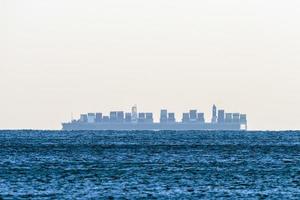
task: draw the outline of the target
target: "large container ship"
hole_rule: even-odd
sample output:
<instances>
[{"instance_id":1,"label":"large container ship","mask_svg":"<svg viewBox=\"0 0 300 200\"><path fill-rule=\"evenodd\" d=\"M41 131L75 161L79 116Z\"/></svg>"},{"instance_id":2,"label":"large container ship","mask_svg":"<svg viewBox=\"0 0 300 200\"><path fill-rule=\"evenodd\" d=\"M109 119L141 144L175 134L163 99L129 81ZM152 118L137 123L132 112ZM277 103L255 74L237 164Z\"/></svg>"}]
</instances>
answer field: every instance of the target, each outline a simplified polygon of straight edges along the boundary
<instances>
[{"instance_id":1,"label":"large container ship","mask_svg":"<svg viewBox=\"0 0 300 200\"><path fill-rule=\"evenodd\" d=\"M81 114L79 120L70 120L72 122L62 123L63 130L247 130L247 119L246 114L234 113L225 113L224 109L217 110L217 106L213 105L212 110L212 118L210 122L206 122L205 119L204 113L193 110L182 114L182 119L178 122L175 118L175 113L169 112L165 109L161 110L159 122L154 122L153 113L149 112L137 112L137 106L132 106L131 112L117 111L112 111L106 116L101 113L93 113Z\"/></svg>"}]
</instances>

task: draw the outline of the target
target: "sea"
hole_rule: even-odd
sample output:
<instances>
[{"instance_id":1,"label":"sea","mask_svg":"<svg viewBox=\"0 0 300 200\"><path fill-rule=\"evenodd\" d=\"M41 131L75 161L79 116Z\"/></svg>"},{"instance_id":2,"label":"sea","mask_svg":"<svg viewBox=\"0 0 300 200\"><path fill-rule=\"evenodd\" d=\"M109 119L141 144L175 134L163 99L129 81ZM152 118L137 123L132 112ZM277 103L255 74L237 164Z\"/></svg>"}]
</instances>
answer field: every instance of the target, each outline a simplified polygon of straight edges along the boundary
<instances>
[{"instance_id":1,"label":"sea","mask_svg":"<svg viewBox=\"0 0 300 200\"><path fill-rule=\"evenodd\" d=\"M300 131L267 132L255 131L125 131L43 131L23 130L21 131L0 131L0 199L144 199L278 199L282 200L291 199L300 200Z\"/></svg>"}]
</instances>

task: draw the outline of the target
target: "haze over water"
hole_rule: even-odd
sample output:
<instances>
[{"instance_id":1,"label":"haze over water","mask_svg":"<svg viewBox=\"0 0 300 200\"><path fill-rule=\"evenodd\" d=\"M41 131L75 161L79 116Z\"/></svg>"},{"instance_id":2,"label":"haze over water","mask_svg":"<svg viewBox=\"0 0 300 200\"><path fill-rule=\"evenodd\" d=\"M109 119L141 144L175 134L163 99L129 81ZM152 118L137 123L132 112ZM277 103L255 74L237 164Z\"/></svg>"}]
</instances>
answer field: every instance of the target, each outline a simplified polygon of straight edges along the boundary
<instances>
[{"instance_id":1,"label":"haze over water","mask_svg":"<svg viewBox=\"0 0 300 200\"><path fill-rule=\"evenodd\" d=\"M163 199L289 199L300 200L300 131L257 132L234 131L35 131L30 129L51 130L60 130L63 122L81 118L79 114L103 112L106 116L111 111L128 111L132 105L138 104L138 112L154 112L154 121L158 121L160 108L176 113L176 121L181 121L182 113L194 109L205 114L206 123L212 119L211 108L213 104L227 112L247 114L248 130L300 130L300 55L300 0L262 0L153 0L149 1L135 0L43 0L0 0L0 199Z\"/></svg>"},{"instance_id":2,"label":"haze over water","mask_svg":"<svg viewBox=\"0 0 300 200\"><path fill-rule=\"evenodd\" d=\"M33 0L0 0L0 93L1 97L0 110L0 129L61 129L60 122L70 120L72 112L76 118L82 113L116 110L126 110L136 103L141 110L154 112L157 117L161 108L166 108L173 112L182 113L190 109L197 109L206 113L207 119L211 119L210 112L212 104L216 104L219 108L225 108L232 112L240 112L248 114L249 122L249 129L270 130L291 130L300 129L300 78L300 21L300 0L200 0L153 0L149 1L133 0L53 0L49 1Z\"/></svg>"},{"instance_id":3,"label":"haze over water","mask_svg":"<svg viewBox=\"0 0 300 200\"><path fill-rule=\"evenodd\" d=\"M300 199L300 132L266 132L178 131L160 131L156 132L146 131L117 132L111 131L78 131L74 132L40 131L0 131L0 198L7 199L114 199L122 198L127 199L217 199Z\"/></svg>"}]
</instances>

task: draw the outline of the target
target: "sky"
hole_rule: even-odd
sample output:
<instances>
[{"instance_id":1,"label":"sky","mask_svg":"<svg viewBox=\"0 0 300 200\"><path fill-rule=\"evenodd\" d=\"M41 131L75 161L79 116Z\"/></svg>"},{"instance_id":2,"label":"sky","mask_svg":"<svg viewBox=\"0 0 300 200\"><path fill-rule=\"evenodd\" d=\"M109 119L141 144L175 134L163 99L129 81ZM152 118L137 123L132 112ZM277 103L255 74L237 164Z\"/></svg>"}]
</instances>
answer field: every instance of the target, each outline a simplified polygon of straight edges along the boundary
<instances>
[{"instance_id":1,"label":"sky","mask_svg":"<svg viewBox=\"0 0 300 200\"><path fill-rule=\"evenodd\" d=\"M111 110L122 110L129 111L132 104L137 104L140 111L153 111L157 119L161 107L177 113L176 119L181 120L181 113L193 108L205 112L207 121L211 120L211 107L213 103L229 112L247 113L249 130L273 130L300 129L300 111L299 107L300 97L300 0L283 0L188 0L184 1L174 0L153 0L149 1L139 0L80 0L0 0L0 129L61 129L61 122L70 121L72 113L75 119L82 113L102 111L107 114Z\"/></svg>"}]
</instances>

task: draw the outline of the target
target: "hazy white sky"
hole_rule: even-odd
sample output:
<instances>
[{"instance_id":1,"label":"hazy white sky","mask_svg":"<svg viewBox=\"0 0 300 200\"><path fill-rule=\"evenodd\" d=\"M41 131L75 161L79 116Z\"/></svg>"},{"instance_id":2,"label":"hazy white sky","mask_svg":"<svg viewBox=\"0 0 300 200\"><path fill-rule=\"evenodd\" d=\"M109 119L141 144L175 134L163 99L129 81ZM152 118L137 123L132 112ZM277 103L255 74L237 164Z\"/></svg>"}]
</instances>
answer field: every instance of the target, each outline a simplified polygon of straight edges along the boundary
<instances>
[{"instance_id":1,"label":"hazy white sky","mask_svg":"<svg viewBox=\"0 0 300 200\"><path fill-rule=\"evenodd\" d=\"M61 129L60 122L69 120L72 111L77 117L81 112L119 110L129 110L132 104L139 104L139 110L154 111L157 116L161 107L177 112L177 119L181 118L181 113L193 107L206 113L206 120L210 119L211 104L215 103L230 112L238 111L248 113L249 129L300 129L300 21L300 0L185 0L147 0L101 0L0 0L0 129L13 128Z\"/></svg>"}]
</instances>

